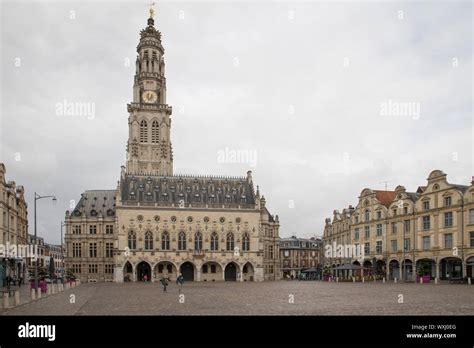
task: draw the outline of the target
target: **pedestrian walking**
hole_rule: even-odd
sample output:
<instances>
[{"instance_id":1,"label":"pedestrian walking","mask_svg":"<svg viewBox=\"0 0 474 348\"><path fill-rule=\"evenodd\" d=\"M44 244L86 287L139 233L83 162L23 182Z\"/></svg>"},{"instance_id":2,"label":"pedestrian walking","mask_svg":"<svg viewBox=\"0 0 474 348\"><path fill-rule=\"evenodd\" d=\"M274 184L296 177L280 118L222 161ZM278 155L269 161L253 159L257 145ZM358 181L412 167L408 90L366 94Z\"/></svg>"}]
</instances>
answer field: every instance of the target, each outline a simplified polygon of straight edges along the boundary
<instances>
[{"instance_id":1,"label":"pedestrian walking","mask_svg":"<svg viewBox=\"0 0 474 348\"><path fill-rule=\"evenodd\" d=\"M163 287L163 293L166 293L167 291L168 282L167 278L163 277L161 280L161 283Z\"/></svg>"},{"instance_id":2,"label":"pedestrian walking","mask_svg":"<svg viewBox=\"0 0 474 348\"><path fill-rule=\"evenodd\" d=\"M180 273L177 278L176 283L178 284L179 288L178 287L179 291L180 292L181 292L184 281L184 278L182 274Z\"/></svg>"}]
</instances>

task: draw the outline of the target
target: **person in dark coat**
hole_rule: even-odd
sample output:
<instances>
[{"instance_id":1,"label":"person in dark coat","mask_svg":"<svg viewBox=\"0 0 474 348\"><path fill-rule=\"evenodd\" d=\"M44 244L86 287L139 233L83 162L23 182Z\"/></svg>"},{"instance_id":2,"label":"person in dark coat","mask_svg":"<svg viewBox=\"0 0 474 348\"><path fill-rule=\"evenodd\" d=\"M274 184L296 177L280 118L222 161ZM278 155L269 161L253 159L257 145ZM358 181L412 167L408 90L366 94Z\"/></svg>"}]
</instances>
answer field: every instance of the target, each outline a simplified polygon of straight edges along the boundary
<instances>
[{"instance_id":1,"label":"person in dark coat","mask_svg":"<svg viewBox=\"0 0 474 348\"><path fill-rule=\"evenodd\" d=\"M163 287L163 293L166 293L167 292L168 280L168 279L164 277L161 279L161 283Z\"/></svg>"},{"instance_id":2,"label":"person in dark coat","mask_svg":"<svg viewBox=\"0 0 474 348\"><path fill-rule=\"evenodd\" d=\"M181 292L184 281L184 278L182 274L180 273L178 277L177 278L176 282L179 286L179 292Z\"/></svg>"}]
</instances>

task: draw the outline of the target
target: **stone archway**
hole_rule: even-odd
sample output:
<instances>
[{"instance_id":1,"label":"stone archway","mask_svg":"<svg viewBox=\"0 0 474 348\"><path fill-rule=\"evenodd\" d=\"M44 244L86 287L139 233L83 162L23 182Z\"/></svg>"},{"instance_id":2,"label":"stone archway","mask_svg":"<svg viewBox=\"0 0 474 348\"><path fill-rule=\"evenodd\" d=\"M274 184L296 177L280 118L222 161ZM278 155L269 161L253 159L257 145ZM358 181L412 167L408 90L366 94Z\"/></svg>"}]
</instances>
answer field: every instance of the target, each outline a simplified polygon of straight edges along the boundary
<instances>
[{"instance_id":1,"label":"stone archway","mask_svg":"<svg viewBox=\"0 0 474 348\"><path fill-rule=\"evenodd\" d=\"M129 282L134 280L133 274L134 276L133 268L132 264L128 261L124 264L123 271L123 277L124 277L123 281L125 282Z\"/></svg>"},{"instance_id":2,"label":"stone archway","mask_svg":"<svg viewBox=\"0 0 474 348\"><path fill-rule=\"evenodd\" d=\"M389 262L389 279L395 280L393 279L397 278L395 279L400 279L400 266L399 261L394 259Z\"/></svg>"},{"instance_id":3,"label":"stone archway","mask_svg":"<svg viewBox=\"0 0 474 348\"><path fill-rule=\"evenodd\" d=\"M147 281L147 282L151 281L151 266L145 261L140 261L142 262L138 263L136 267L137 281Z\"/></svg>"},{"instance_id":4,"label":"stone archway","mask_svg":"<svg viewBox=\"0 0 474 348\"><path fill-rule=\"evenodd\" d=\"M443 279L462 278L463 273L462 270L462 261L460 258L456 257L447 257L440 260L440 268L439 273L440 279Z\"/></svg>"},{"instance_id":5,"label":"stone archway","mask_svg":"<svg viewBox=\"0 0 474 348\"><path fill-rule=\"evenodd\" d=\"M188 262L184 262L180 267L180 272L182 275L184 279L184 281L194 281L195 277L194 276L195 271L195 267L192 262L186 261Z\"/></svg>"},{"instance_id":6,"label":"stone archway","mask_svg":"<svg viewBox=\"0 0 474 348\"><path fill-rule=\"evenodd\" d=\"M224 273L224 277L225 281L235 281L237 280L238 266L234 262L230 262L230 263L226 265Z\"/></svg>"},{"instance_id":7,"label":"stone archway","mask_svg":"<svg viewBox=\"0 0 474 348\"><path fill-rule=\"evenodd\" d=\"M363 264L364 271L364 275L368 275L369 276L373 275L373 266L371 261L367 260L365 260Z\"/></svg>"},{"instance_id":8,"label":"stone archway","mask_svg":"<svg viewBox=\"0 0 474 348\"><path fill-rule=\"evenodd\" d=\"M243 281L253 281L255 280L254 273L254 269L253 265L249 262L248 262L243 266L242 273Z\"/></svg>"},{"instance_id":9,"label":"stone archway","mask_svg":"<svg viewBox=\"0 0 474 348\"><path fill-rule=\"evenodd\" d=\"M433 259L423 258L425 259L420 259L416 261L417 281L418 283L420 275L421 276L429 277L429 279L430 279L436 276L436 263Z\"/></svg>"},{"instance_id":10,"label":"stone archway","mask_svg":"<svg viewBox=\"0 0 474 348\"><path fill-rule=\"evenodd\" d=\"M362 271L363 267L362 269L354 270L352 271L352 275L357 277L361 277L362 275ZM356 266L361 266L359 261L354 261L352 264Z\"/></svg>"},{"instance_id":11,"label":"stone archway","mask_svg":"<svg viewBox=\"0 0 474 348\"><path fill-rule=\"evenodd\" d=\"M466 260L466 273L467 277L472 278L474 278L474 256L469 256Z\"/></svg>"},{"instance_id":12,"label":"stone archway","mask_svg":"<svg viewBox=\"0 0 474 348\"><path fill-rule=\"evenodd\" d=\"M402 262L402 266L403 276L404 281L412 281L413 279L413 263L410 259L406 259Z\"/></svg>"}]
</instances>

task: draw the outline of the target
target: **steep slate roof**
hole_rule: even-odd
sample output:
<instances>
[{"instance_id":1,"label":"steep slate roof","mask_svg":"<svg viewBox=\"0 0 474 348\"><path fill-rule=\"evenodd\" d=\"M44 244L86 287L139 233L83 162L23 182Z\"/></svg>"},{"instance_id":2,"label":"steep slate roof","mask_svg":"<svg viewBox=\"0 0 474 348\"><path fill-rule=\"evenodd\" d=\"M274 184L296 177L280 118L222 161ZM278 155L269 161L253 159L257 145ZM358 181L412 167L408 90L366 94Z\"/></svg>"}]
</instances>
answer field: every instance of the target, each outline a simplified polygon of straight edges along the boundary
<instances>
[{"instance_id":1,"label":"steep slate roof","mask_svg":"<svg viewBox=\"0 0 474 348\"><path fill-rule=\"evenodd\" d=\"M124 204L134 204L138 202L148 204L159 204L168 205L172 203L177 205L182 203L197 206L201 204L220 205L224 204L228 205L231 204L251 207L255 207L255 197L252 183L248 181L245 177L223 177L179 175L169 176L156 176L132 175L126 174L121 181L121 199Z\"/></svg>"},{"instance_id":2,"label":"steep slate roof","mask_svg":"<svg viewBox=\"0 0 474 348\"><path fill-rule=\"evenodd\" d=\"M85 215L87 217L93 217L101 215L104 217L110 217L115 216L115 200L116 190L88 190L82 194L80 199L72 213L72 217L81 217Z\"/></svg>"},{"instance_id":3,"label":"steep slate roof","mask_svg":"<svg viewBox=\"0 0 474 348\"><path fill-rule=\"evenodd\" d=\"M393 200L396 196L396 192L394 191L382 191L376 190L376 197L379 202L383 205L387 207L389 207Z\"/></svg>"}]
</instances>

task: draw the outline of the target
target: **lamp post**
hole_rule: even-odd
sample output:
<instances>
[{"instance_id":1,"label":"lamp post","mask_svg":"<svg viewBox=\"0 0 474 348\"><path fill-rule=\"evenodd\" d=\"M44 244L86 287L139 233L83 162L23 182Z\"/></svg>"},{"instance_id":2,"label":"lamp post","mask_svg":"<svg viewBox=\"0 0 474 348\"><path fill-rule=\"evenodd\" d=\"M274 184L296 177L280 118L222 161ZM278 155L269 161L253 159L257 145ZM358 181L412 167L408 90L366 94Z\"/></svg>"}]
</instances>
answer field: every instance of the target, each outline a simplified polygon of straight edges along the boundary
<instances>
[{"instance_id":1,"label":"lamp post","mask_svg":"<svg viewBox=\"0 0 474 348\"><path fill-rule=\"evenodd\" d=\"M56 197L54 195L42 196L38 194L35 191L34 196L34 237L35 237L34 241L36 245L38 245L37 236L37 206L37 200L47 198L52 198L52 200L54 205L57 201ZM35 290L39 289L38 288L38 267L39 255L36 255L36 258L34 272Z\"/></svg>"}]
</instances>

